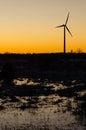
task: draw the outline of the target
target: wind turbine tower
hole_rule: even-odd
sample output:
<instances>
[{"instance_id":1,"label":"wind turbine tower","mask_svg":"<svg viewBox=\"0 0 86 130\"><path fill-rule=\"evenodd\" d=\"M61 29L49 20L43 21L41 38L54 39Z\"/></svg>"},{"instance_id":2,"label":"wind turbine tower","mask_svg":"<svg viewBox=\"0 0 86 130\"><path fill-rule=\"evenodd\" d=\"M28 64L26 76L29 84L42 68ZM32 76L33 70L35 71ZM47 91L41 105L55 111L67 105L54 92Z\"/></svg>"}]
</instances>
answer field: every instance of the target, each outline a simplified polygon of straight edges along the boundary
<instances>
[{"instance_id":1,"label":"wind turbine tower","mask_svg":"<svg viewBox=\"0 0 86 130\"><path fill-rule=\"evenodd\" d=\"M55 27L58 28L63 27L64 29L64 53L66 53L66 29L68 31L71 36L72 36L72 34L67 26L67 23L69 18L69 14L68 12L67 18L65 24L63 24L59 26Z\"/></svg>"}]
</instances>

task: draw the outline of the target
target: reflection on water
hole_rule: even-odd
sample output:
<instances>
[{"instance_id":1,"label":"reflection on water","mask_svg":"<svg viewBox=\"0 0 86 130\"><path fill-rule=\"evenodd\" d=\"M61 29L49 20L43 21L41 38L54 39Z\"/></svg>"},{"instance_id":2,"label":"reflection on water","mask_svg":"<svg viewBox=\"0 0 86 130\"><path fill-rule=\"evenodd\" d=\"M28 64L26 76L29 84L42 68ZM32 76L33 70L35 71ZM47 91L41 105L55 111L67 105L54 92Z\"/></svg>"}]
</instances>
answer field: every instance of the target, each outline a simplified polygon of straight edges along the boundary
<instances>
[{"instance_id":1,"label":"reflection on water","mask_svg":"<svg viewBox=\"0 0 86 130\"><path fill-rule=\"evenodd\" d=\"M15 87L11 86L13 88L9 90L7 89L8 90L1 89L2 91L0 98L0 130L48 130L85 130L86 128L86 111L85 113L86 103L85 101L86 97L86 90L82 84L81 82L82 87L79 85L81 84L76 81L69 81L66 83L62 81L60 82L56 82L48 81L48 79L45 79L44 82L42 80L38 79L32 80L34 79L22 78L23 79L19 78L13 81ZM22 97L18 92L17 94L16 89L20 92L20 88L21 88L23 92ZM9 94L6 96L2 95L7 93L6 92L12 93L12 91L15 91L14 95ZM25 95L26 90L25 92L24 88L29 92ZM79 87L78 91L77 87ZM30 93L32 92L33 94Z\"/></svg>"}]
</instances>

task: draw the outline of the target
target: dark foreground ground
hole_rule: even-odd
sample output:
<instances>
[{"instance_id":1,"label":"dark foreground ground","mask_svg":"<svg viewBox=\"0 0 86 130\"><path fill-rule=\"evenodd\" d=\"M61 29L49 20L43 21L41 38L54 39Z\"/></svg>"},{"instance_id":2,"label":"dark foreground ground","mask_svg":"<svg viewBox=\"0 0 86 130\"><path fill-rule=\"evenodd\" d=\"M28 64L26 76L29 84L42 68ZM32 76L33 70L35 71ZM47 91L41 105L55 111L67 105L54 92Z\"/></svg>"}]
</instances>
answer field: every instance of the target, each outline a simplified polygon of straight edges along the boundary
<instances>
[{"instance_id":1,"label":"dark foreground ground","mask_svg":"<svg viewBox=\"0 0 86 130\"><path fill-rule=\"evenodd\" d=\"M44 54L36 55L38 54L29 55L7 54L3 55L0 55L0 113L1 117L0 118L0 129L7 130L11 129L12 130L28 130L26 129L33 130L31 129L38 130L85 130L86 128L86 54L65 54L67 55L61 54ZM35 114L35 119L34 117ZM21 118L22 120L19 119Z\"/></svg>"},{"instance_id":2,"label":"dark foreground ground","mask_svg":"<svg viewBox=\"0 0 86 130\"><path fill-rule=\"evenodd\" d=\"M57 54L25 54L27 55L21 54L6 54L0 55L0 71L1 69L2 73L6 73L3 71L7 71L7 72L10 76L10 71L12 72L11 74L15 77L27 77L36 78L40 78L40 77L44 79L46 78L51 79L61 80L76 79L85 80L86 74L86 54L84 53L79 53L81 54L73 53L75 54L70 53L66 54L59 53ZM0 75L4 75L2 74L0 74ZM2 79L2 76L1 77Z\"/></svg>"}]
</instances>

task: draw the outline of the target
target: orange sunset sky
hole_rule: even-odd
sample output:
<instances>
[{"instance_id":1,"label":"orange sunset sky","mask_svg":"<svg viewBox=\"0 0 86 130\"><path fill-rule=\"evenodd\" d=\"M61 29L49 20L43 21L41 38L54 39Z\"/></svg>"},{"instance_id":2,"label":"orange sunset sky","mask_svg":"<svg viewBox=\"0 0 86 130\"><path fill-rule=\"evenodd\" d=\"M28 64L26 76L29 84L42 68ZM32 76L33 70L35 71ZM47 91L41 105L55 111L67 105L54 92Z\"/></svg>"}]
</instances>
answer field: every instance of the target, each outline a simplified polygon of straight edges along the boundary
<instances>
[{"instance_id":1,"label":"orange sunset sky","mask_svg":"<svg viewBox=\"0 0 86 130\"><path fill-rule=\"evenodd\" d=\"M73 37L71 37L68 32L67 35L67 52L70 52L72 49L75 53L78 49L80 49L84 52L86 52L86 0L0 0L0 53L4 53L8 52L9 53L48 53L59 52L63 52L63 28L54 28L57 26L65 23L66 18L69 10L70 14L69 19L67 25L73 35Z\"/></svg>"}]
</instances>

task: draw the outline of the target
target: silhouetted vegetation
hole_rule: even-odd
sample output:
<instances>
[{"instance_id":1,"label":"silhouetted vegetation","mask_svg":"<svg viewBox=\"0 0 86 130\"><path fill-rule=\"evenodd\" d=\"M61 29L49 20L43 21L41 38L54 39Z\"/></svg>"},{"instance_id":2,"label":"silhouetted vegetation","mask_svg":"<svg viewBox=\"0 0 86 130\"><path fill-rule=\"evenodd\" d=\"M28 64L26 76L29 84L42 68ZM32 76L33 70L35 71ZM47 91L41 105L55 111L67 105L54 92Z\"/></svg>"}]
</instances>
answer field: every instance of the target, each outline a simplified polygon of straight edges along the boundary
<instances>
[{"instance_id":1,"label":"silhouetted vegetation","mask_svg":"<svg viewBox=\"0 0 86 130\"><path fill-rule=\"evenodd\" d=\"M12 81L14 77L14 68L12 63L11 62L7 62L2 66L1 75L1 79L2 79L4 84L9 85L7 84L12 84Z\"/></svg>"},{"instance_id":2,"label":"silhouetted vegetation","mask_svg":"<svg viewBox=\"0 0 86 130\"><path fill-rule=\"evenodd\" d=\"M13 66L15 69L15 77L26 77L41 78L47 78L59 80L64 80L69 78L70 79L81 79L85 80L86 74L86 54L84 53L76 54L78 53L69 53L65 54L61 53L58 53L54 54L0 54L0 67L4 75L6 69L8 70L11 76L11 71L10 65L6 65L5 66L6 62L7 62L11 64L11 67ZM4 69L1 68L6 68ZM6 67L8 66L8 68ZM12 71L13 73L13 70ZM10 68L10 70L9 69Z\"/></svg>"}]
</instances>

